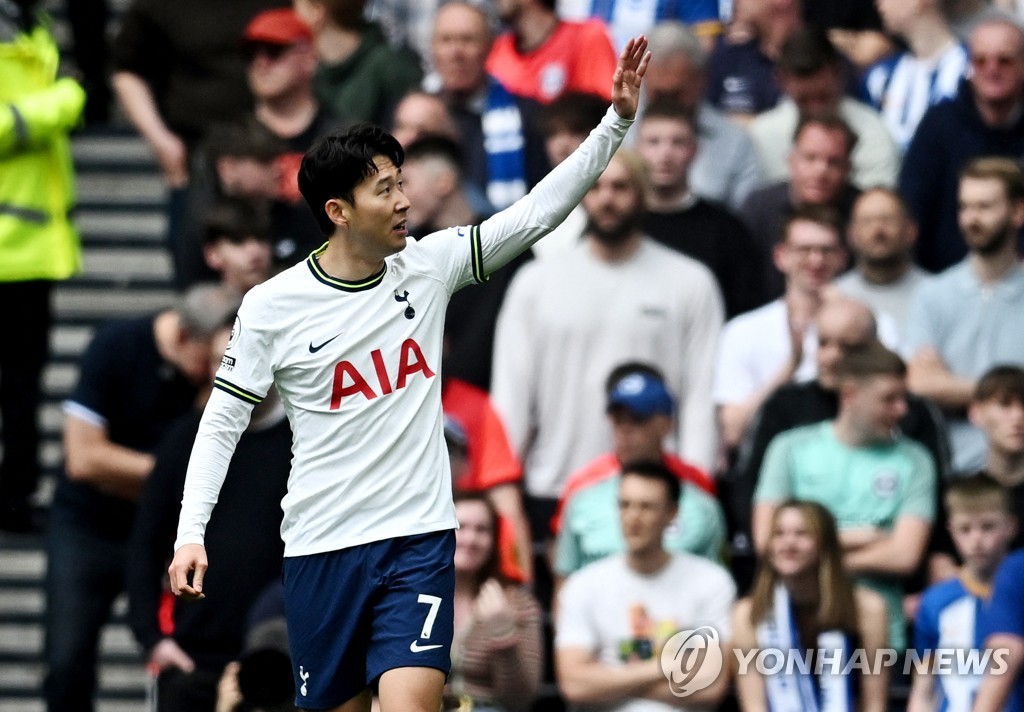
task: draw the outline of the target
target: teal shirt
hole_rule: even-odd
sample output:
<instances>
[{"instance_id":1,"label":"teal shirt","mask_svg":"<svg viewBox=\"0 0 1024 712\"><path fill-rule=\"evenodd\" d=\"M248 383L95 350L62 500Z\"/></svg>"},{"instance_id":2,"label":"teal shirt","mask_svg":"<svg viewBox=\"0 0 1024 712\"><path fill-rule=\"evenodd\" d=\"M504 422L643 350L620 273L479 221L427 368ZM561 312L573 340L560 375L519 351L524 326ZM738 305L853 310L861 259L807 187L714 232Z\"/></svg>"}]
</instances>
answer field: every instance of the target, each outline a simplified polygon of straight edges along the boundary
<instances>
[{"instance_id":1,"label":"teal shirt","mask_svg":"<svg viewBox=\"0 0 1024 712\"><path fill-rule=\"evenodd\" d=\"M924 447L901 436L891 442L863 447L851 447L837 440L831 420L783 432L772 440L766 453L754 498L756 504L779 502L791 498L819 502L833 514L840 530L867 527L874 527L891 531L901 516L914 516L930 522L935 518L936 476L933 460ZM859 582L877 591L885 598L889 609L890 643L899 650L906 647L905 623L902 611L902 582L888 577L860 577Z\"/></svg>"},{"instance_id":2,"label":"teal shirt","mask_svg":"<svg viewBox=\"0 0 1024 712\"><path fill-rule=\"evenodd\" d=\"M554 568L557 574L566 576L591 563L610 555L625 552L625 544L621 531L618 509L619 476L615 475L586 487L572 495L566 504L562 516L562 525L557 539ZM667 551L692 553L719 563L725 540L725 523L723 513L715 498L691 483L683 482L679 513L664 535L664 545Z\"/></svg>"}]
</instances>

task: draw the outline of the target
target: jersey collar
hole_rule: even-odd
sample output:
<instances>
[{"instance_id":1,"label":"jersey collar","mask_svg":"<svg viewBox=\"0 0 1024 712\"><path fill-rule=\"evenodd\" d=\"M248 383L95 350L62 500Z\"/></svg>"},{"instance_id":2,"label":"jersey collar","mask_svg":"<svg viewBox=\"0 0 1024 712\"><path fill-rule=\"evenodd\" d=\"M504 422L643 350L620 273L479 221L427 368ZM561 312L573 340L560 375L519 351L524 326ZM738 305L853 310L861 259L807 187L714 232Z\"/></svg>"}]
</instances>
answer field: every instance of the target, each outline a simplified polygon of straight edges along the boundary
<instances>
[{"instance_id":1,"label":"jersey collar","mask_svg":"<svg viewBox=\"0 0 1024 712\"><path fill-rule=\"evenodd\" d=\"M356 292L371 289L380 284L387 270L387 263L375 274L358 282L347 282L328 275L321 267L317 259L326 249L328 243L325 242L322 246L309 255L306 261L311 272L318 281L333 288L348 292Z\"/></svg>"}]
</instances>

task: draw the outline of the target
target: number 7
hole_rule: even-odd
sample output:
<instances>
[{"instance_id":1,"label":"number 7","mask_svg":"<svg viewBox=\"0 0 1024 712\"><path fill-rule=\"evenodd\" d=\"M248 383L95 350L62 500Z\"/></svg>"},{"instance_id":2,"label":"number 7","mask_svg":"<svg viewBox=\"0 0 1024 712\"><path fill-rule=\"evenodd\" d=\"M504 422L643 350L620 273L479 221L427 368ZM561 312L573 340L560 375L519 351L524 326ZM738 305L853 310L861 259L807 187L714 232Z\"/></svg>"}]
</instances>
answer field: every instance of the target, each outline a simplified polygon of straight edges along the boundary
<instances>
[{"instance_id":1,"label":"number 7","mask_svg":"<svg viewBox=\"0 0 1024 712\"><path fill-rule=\"evenodd\" d=\"M418 603L424 604L428 604L430 608L423 626L420 637L424 639L429 639L431 635L433 625L437 615L438 610L442 602L442 598L435 596L424 594L420 594L417 599Z\"/></svg>"}]
</instances>

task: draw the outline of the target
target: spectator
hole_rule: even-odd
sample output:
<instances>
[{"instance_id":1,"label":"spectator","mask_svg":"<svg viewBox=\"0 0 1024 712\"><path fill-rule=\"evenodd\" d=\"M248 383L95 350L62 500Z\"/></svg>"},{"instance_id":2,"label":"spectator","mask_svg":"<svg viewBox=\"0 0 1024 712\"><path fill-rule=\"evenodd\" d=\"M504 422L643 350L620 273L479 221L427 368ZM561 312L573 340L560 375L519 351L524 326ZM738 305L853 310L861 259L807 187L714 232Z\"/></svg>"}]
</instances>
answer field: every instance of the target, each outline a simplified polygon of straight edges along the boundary
<instances>
[{"instance_id":1,"label":"spectator","mask_svg":"<svg viewBox=\"0 0 1024 712\"><path fill-rule=\"evenodd\" d=\"M945 0L943 8L954 34L965 42L979 25L992 20L999 20L1015 22L1019 17L1019 12L1015 14L1007 5L1010 0Z\"/></svg>"},{"instance_id":2,"label":"spectator","mask_svg":"<svg viewBox=\"0 0 1024 712\"><path fill-rule=\"evenodd\" d=\"M876 313L889 315L895 319L899 334L906 334L911 300L916 289L925 279L926 273L912 262L914 245L917 239L916 225L907 212L906 207L899 194L888 188L873 188L862 193L854 204L847 235L849 245L854 255L854 269L837 278L834 283L838 290L851 298L865 303Z\"/></svg>"},{"instance_id":3,"label":"spectator","mask_svg":"<svg viewBox=\"0 0 1024 712\"><path fill-rule=\"evenodd\" d=\"M1024 514L1024 369L1017 366L994 366L980 378L973 394L968 411L970 421L984 433L986 444L986 456L984 472L1009 491L1013 503L1011 511ZM1019 529L1011 548L1024 547L1024 531Z\"/></svg>"},{"instance_id":4,"label":"spectator","mask_svg":"<svg viewBox=\"0 0 1024 712\"><path fill-rule=\"evenodd\" d=\"M600 559L625 551L626 546L622 531L616 524L620 474L625 463L641 461L660 462L681 481L677 517L665 533L664 548L670 552L687 552L719 563L725 541L725 524L721 509L714 497L714 484L707 474L665 450L663 443L673 428L674 401L657 370L634 361L612 369L606 384L607 402L606 412L611 423L613 450L599 457L568 477L552 527L556 535L553 569L556 576L563 578Z\"/></svg>"},{"instance_id":5,"label":"spectator","mask_svg":"<svg viewBox=\"0 0 1024 712\"><path fill-rule=\"evenodd\" d=\"M895 427L907 411L905 399L905 365L895 354L876 343L848 353L837 366L839 410L834 420L798 428L779 435L772 441L765 456L754 500L753 532L756 550L764 552L770 539L774 514L780 503L791 497L819 502L833 514L839 528L844 568L886 599L889 621L889 642L897 651L906 649L906 635L902 601L903 579L917 570L922 563L935 513L936 472L931 458L925 448L899 434Z\"/></svg>"},{"instance_id":6,"label":"spectator","mask_svg":"<svg viewBox=\"0 0 1024 712\"><path fill-rule=\"evenodd\" d=\"M298 712L294 704L294 689L291 657L282 600L281 612L251 624L246 633L245 645L241 657L226 666L217 689L216 712ZM265 591L254 605L254 609L260 605L260 601L268 596Z\"/></svg>"},{"instance_id":7,"label":"spectator","mask_svg":"<svg viewBox=\"0 0 1024 712\"><path fill-rule=\"evenodd\" d=\"M750 420L760 405L776 388L792 381L806 381L814 378L816 339L814 321L825 300L825 289L845 264L846 255L837 218L833 212L821 207L808 207L797 211L789 220L774 251L775 265L784 276L786 285L784 296L764 306L729 320L723 331L715 375L714 395L723 441L730 449L738 444Z\"/></svg>"},{"instance_id":8,"label":"spectator","mask_svg":"<svg viewBox=\"0 0 1024 712\"><path fill-rule=\"evenodd\" d=\"M880 0L878 4L887 30L903 39L908 49L891 55L868 68L864 78L866 101L880 113L894 139L902 151L906 150L918 124L928 108L942 100L955 97L968 65L967 50L953 34L942 12L941 0L921 0L915 4L897 0Z\"/></svg>"},{"instance_id":9,"label":"spectator","mask_svg":"<svg viewBox=\"0 0 1024 712\"><path fill-rule=\"evenodd\" d=\"M839 408L837 365L850 351L865 347L877 338L876 320L865 304L844 298L828 299L818 313L816 320L817 342L816 357L817 371L815 380L782 385L766 399L755 415L739 446L737 459L727 479L719 482L719 487L728 491L724 497L739 535L734 552L734 572L737 558L748 552L752 501L769 443L779 434L794 428L836 418ZM924 446L933 459L941 482L950 474L949 451L944 422L934 404L912 394L906 394L907 412L899 421L900 433Z\"/></svg>"},{"instance_id":10,"label":"spectator","mask_svg":"<svg viewBox=\"0 0 1024 712\"><path fill-rule=\"evenodd\" d=\"M905 347L909 360L909 381L912 391L934 400L946 413L956 472L970 472L984 465L984 436L963 416L976 387L976 379L997 363L1021 364L1024 360L1024 276L1016 248L1017 236L1024 223L1024 173L1016 161L999 158L986 158L973 160L964 170L960 184L959 205L961 230L970 252L966 259L925 283L917 290L912 304Z\"/></svg>"},{"instance_id":11,"label":"spectator","mask_svg":"<svg viewBox=\"0 0 1024 712\"><path fill-rule=\"evenodd\" d=\"M971 64L970 76L962 84L956 98L936 105L925 113L906 152L900 176L899 186L922 237L917 246L917 262L927 270L936 272L953 266L968 252L958 233L958 200L960 172L973 158L984 156L1004 156L1017 160L1024 152L1024 116L1018 109L1024 101L1024 32L1014 23L1004 20L991 20L978 25L971 34L969 45Z\"/></svg>"},{"instance_id":12,"label":"spectator","mask_svg":"<svg viewBox=\"0 0 1024 712\"><path fill-rule=\"evenodd\" d=\"M874 591L855 585L843 569L843 551L834 518L826 508L814 501L786 500L773 513L765 551L751 595L736 602L732 620L736 653L745 657L760 650L780 650L803 656L804 651L814 650L817 661L812 673L795 667L764 676L755 665L749 665L735 677L740 709L746 712L768 709L819 709L817 699L842 700L855 709L884 711L887 704L887 670L865 672L860 675L834 673L850 664L853 650L863 651L866 660L874 662L887 641L885 601Z\"/></svg>"},{"instance_id":13,"label":"spectator","mask_svg":"<svg viewBox=\"0 0 1024 712\"><path fill-rule=\"evenodd\" d=\"M443 137L426 137L408 145L402 171L411 206L407 216L411 234L419 238L444 228L478 224L481 218L473 212L462 175L462 158L457 144ZM445 373L486 391L490 389L493 341L496 321L509 284L519 268L531 259L528 250L491 274L487 282L473 289L456 292L449 301L445 326Z\"/></svg>"},{"instance_id":14,"label":"spectator","mask_svg":"<svg viewBox=\"0 0 1024 712\"><path fill-rule=\"evenodd\" d=\"M177 305L153 316L110 323L99 331L81 359L79 381L65 407L64 442L66 458L64 475L58 478L51 511L47 540L46 615L46 657L49 668L44 687L49 712L92 709L99 635L114 601L124 588L127 547L140 491L154 464L153 452L174 421L192 409L200 387L208 381L209 341L213 333L236 314L239 298L221 287L201 286L188 291Z\"/></svg>"},{"instance_id":15,"label":"spectator","mask_svg":"<svg viewBox=\"0 0 1024 712\"><path fill-rule=\"evenodd\" d=\"M391 122L391 133L405 149L415 141L428 136L438 136L448 138L454 141L459 141L458 131L445 103L439 96L419 90L414 90L407 93L396 106Z\"/></svg>"},{"instance_id":16,"label":"spectator","mask_svg":"<svg viewBox=\"0 0 1024 712\"><path fill-rule=\"evenodd\" d=\"M702 265L651 241L640 229L644 192L643 165L635 154L621 149L583 200L591 224L584 241L570 252L526 265L514 279L499 317L495 341L493 396L514 448L524 461L527 505L535 540L544 540L565 476L604 451L611 431L602 417L602 384L613 366L628 360L645 360L662 369L666 383L680 400L676 429L667 447L699 467L709 467L715 451L715 431L710 396L710 379L722 313L721 299L710 272Z\"/></svg>"},{"instance_id":17,"label":"spectator","mask_svg":"<svg viewBox=\"0 0 1024 712\"><path fill-rule=\"evenodd\" d=\"M740 214L764 256L767 272L765 280L767 293L770 298L782 295L785 286L783 276L772 264L774 247L782 235L786 222L804 206L824 206L838 212L841 235L845 230L853 205L860 192L848 182L850 167L849 157L857 139L842 119L832 115L802 118L797 127L793 147L789 155L789 180L771 184L752 193L746 201Z\"/></svg>"},{"instance_id":18,"label":"spectator","mask_svg":"<svg viewBox=\"0 0 1024 712\"><path fill-rule=\"evenodd\" d=\"M0 530L20 532L33 530L31 502L40 474L38 413L41 402L42 371L48 357L50 328L53 318L51 299L53 284L74 274L81 267L81 250L78 235L69 217L76 198L68 134L81 118L86 98L83 88L71 78L57 78L57 46L31 1L0 5L0 94L0 213L0 327L5 335L0 341L0 419L3 423L0 468Z\"/></svg>"},{"instance_id":19,"label":"spectator","mask_svg":"<svg viewBox=\"0 0 1024 712\"><path fill-rule=\"evenodd\" d=\"M559 596L555 645L558 683L563 695L572 706L617 711L633 709L674 709L680 704L663 675L661 664L662 648L670 637L682 630L708 626L716 630L723 641L730 638L729 613L735 597L735 586L725 571L716 564L690 554L667 552L662 544L665 531L678 514L680 480L661 464L640 463L624 465L619 490L619 518L626 552L600 560L569 577ZM713 707L720 703L728 687L728 676L721 673L715 681L686 698L687 704Z\"/></svg>"},{"instance_id":20,"label":"spectator","mask_svg":"<svg viewBox=\"0 0 1024 712\"><path fill-rule=\"evenodd\" d=\"M508 3L497 3L502 22L510 29L496 38L487 58L487 70L512 92L545 103L552 101L565 91L576 91L596 94L608 100L610 96L606 79L614 71L616 55L605 24L596 18L577 23L560 19L555 11L555 0L518 0Z\"/></svg>"},{"instance_id":21,"label":"spectator","mask_svg":"<svg viewBox=\"0 0 1024 712\"><path fill-rule=\"evenodd\" d=\"M367 17L383 29L390 44L395 47L408 47L416 53L425 68L429 65L431 38L435 16L446 0L368 0L366 7ZM485 7L491 4L491 0L480 0L476 4Z\"/></svg>"},{"instance_id":22,"label":"spectator","mask_svg":"<svg viewBox=\"0 0 1024 712\"><path fill-rule=\"evenodd\" d=\"M451 452L453 445L461 449L461 467L453 467L453 487L457 493L473 493L485 495L500 515L502 553L511 552L510 565L504 568L511 579L513 570L517 580L528 582L532 580L533 556L529 524L525 514L521 491L522 467L510 444L503 425L487 393L471 384L450 376L445 353L445 374L442 389L442 405L445 415L446 438Z\"/></svg>"},{"instance_id":23,"label":"spectator","mask_svg":"<svg viewBox=\"0 0 1024 712\"><path fill-rule=\"evenodd\" d=\"M650 49L652 56L644 83L645 97L650 101L660 98L672 99L682 104L696 116L702 148L695 160L689 178L691 190L702 197L725 204L734 210L743 205L748 195L764 183L764 175L751 139L743 129L727 119L723 114L702 99L706 78L705 70L706 54L698 39L684 24L673 21L666 21L656 26L650 34Z\"/></svg>"},{"instance_id":24,"label":"spectator","mask_svg":"<svg viewBox=\"0 0 1024 712\"><path fill-rule=\"evenodd\" d=\"M565 92L557 99L543 107L541 114L541 128L544 138L545 151L550 165L557 165L567 158L583 141L589 133L600 121L606 102L598 95L575 92ZM565 220L542 240L531 247L535 256L541 258L570 250L580 242L586 229L586 212L582 205L578 205Z\"/></svg>"},{"instance_id":25,"label":"spectator","mask_svg":"<svg viewBox=\"0 0 1024 712\"><path fill-rule=\"evenodd\" d=\"M1024 551L1016 551L1008 556L1001 565L996 575L990 604L984 615L983 629L985 633L984 646L987 651L1006 651L1003 669L997 672L997 665L993 664L986 673L980 686L971 712L1020 712L1024 707L1024 631Z\"/></svg>"},{"instance_id":26,"label":"spectator","mask_svg":"<svg viewBox=\"0 0 1024 712\"><path fill-rule=\"evenodd\" d=\"M432 43L432 56L436 74L436 85L427 85L445 100L455 121L469 179L480 191L492 209L499 210L511 204L539 181L549 169L536 121L537 104L511 92L484 67L492 44L492 36L486 12L470 2L446 2L437 12Z\"/></svg>"},{"instance_id":27,"label":"spectator","mask_svg":"<svg viewBox=\"0 0 1024 712\"><path fill-rule=\"evenodd\" d=\"M217 570L205 582L212 596L196 603L173 599L173 630L169 635L160 629L160 609L168 555L172 550L188 460L199 426L201 410L195 409L171 426L155 455L155 462L143 488L129 548L126 577L129 594L129 622L137 641L146 653L151 670L157 670L155 709L161 712L195 712L215 709L218 682L226 664L241 654L247 613L259 593L279 576L284 552L279 533L282 516L280 501L286 494L291 458L291 433L283 407L274 392L253 410L252 420L240 439L207 531L207 546L232 565ZM229 339L230 325L216 331L210 343L210 373L215 375Z\"/></svg>"},{"instance_id":28,"label":"spectator","mask_svg":"<svg viewBox=\"0 0 1024 712\"><path fill-rule=\"evenodd\" d=\"M114 70L112 84L120 106L131 123L146 141L157 159L167 185L171 189L168 205L168 247L176 255L186 235L189 202L187 190L193 165L191 155L211 124L229 121L252 107L252 98L245 82L245 66L237 43L248 21L260 11L280 4L280 0L243 0L226 4L192 0L170 6L160 0L133 0L126 10L111 48Z\"/></svg>"},{"instance_id":29,"label":"spectator","mask_svg":"<svg viewBox=\"0 0 1024 712\"><path fill-rule=\"evenodd\" d=\"M877 112L870 107L844 95L846 80L842 57L823 30L810 27L797 30L786 40L777 62L777 74L780 88L786 97L779 105L757 117L749 128L769 180L781 180L787 176L787 155L793 147L794 133L802 118L823 113L837 113L849 126L858 139L851 155L852 162L851 179L860 188L878 185L895 185L900 163L899 150Z\"/></svg>"},{"instance_id":30,"label":"spectator","mask_svg":"<svg viewBox=\"0 0 1024 712\"><path fill-rule=\"evenodd\" d=\"M470 697L474 708L502 712L528 710L540 687L542 670L542 612L537 601L526 589L510 584L501 574L497 544L497 514L487 498L481 495L456 495L455 504L459 527L456 533L455 556L455 642L452 647L453 667L449 682L450 693Z\"/></svg>"},{"instance_id":31,"label":"spectator","mask_svg":"<svg viewBox=\"0 0 1024 712\"><path fill-rule=\"evenodd\" d=\"M687 24L699 38L705 47L710 48L723 29L718 0L685 0L681 2L640 4L633 2L620 2L616 0L556 0L556 9L562 19L577 20L593 17L602 20L608 27L616 52L621 52L631 38L642 34L649 35L653 27L666 20L673 20Z\"/></svg>"},{"instance_id":32,"label":"spectator","mask_svg":"<svg viewBox=\"0 0 1024 712\"><path fill-rule=\"evenodd\" d=\"M667 99L660 99L648 104L637 126L636 148L646 164L649 177L648 209L644 217L644 229L657 241L705 264L714 274L723 295L727 319L759 306L767 301L762 285L765 269L760 262L760 251L742 222L725 208L692 193L689 186L689 177L695 157L701 150L699 133L694 118L682 105Z\"/></svg>"},{"instance_id":33,"label":"spectator","mask_svg":"<svg viewBox=\"0 0 1024 712\"><path fill-rule=\"evenodd\" d=\"M274 204L275 226L279 232L286 229L286 234L274 234L274 258L278 265L291 266L321 244L319 230L304 204L298 189L297 176L302 156L318 137L334 127L338 119L315 97L312 80L318 66L309 29L291 9L276 9L259 14L250 21L243 36L242 51L247 60L248 85L255 99L255 120L283 143L282 153L276 157L279 184Z\"/></svg>"},{"instance_id":34,"label":"spectator","mask_svg":"<svg viewBox=\"0 0 1024 712\"><path fill-rule=\"evenodd\" d=\"M952 480L945 495L948 528L963 565L957 577L931 586L923 594L914 625L915 648L920 659L930 662L935 650L970 650L980 647L982 636L981 610L987 605L994 577L1017 531L1017 521L1008 492L985 474ZM909 704L911 710L943 710L947 712L969 712L983 675L959 665L955 674L931 673L927 665L916 669Z\"/></svg>"},{"instance_id":35,"label":"spectator","mask_svg":"<svg viewBox=\"0 0 1024 712\"><path fill-rule=\"evenodd\" d=\"M776 106L782 96L776 78L775 65L784 43L795 30L802 26L801 0L745 0L741 11L743 31L739 32L734 29L719 39L708 61L707 99L712 105L746 125L759 114Z\"/></svg>"},{"instance_id":36,"label":"spectator","mask_svg":"<svg viewBox=\"0 0 1024 712\"><path fill-rule=\"evenodd\" d=\"M221 284L241 296L270 277L271 255L269 236L269 220L264 205L238 200L225 200L211 206L204 217L204 257L208 266L219 275Z\"/></svg>"},{"instance_id":37,"label":"spectator","mask_svg":"<svg viewBox=\"0 0 1024 712\"><path fill-rule=\"evenodd\" d=\"M295 12L312 31L314 48L320 65L312 81L316 97L344 124L368 121L383 125L387 122L400 98L422 80L419 58L406 48L394 49L388 45L380 28L363 17L366 0L295 0Z\"/></svg>"},{"instance_id":38,"label":"spectator","mask_svg":"<svg viewBox=\"0 0 1024 712\"><path fill-rule=\"evenodd\" d=\"M806 25L826 30L830 40L854 66L858 74L892 51L893 45L883 32L883 24L874 0L806 0L802 3Z\"/></svg>"}]
</instances>

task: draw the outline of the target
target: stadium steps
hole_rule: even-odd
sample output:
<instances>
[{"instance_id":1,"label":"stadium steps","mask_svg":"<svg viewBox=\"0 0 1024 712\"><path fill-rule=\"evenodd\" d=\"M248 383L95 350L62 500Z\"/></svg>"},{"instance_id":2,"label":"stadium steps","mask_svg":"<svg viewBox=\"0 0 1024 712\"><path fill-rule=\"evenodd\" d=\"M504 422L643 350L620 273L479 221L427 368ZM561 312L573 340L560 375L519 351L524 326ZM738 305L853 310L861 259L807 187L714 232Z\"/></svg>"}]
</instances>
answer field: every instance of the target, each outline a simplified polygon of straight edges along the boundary
<instances>
[{"instance_id":1,"label":"stadium steps","mask_svg":"<svg viewBox=\"0 0 1024 712\"><path fill-rule=\"evenodd\" d=\"M51 332L51 356L44 372L44 403L39 415L43 436L41 458L45 471L36 502L45 509L51 501L55 475L63 460L61 441L62 402L71 392L78 378L78 360L99 325L110 319L137 316L157 311L170 303L174 297L170 260L164 244L166 190L147 146L135 135L117 127L85 133L73 138L79 200L76 221L82 235L84 266L82 273L56 287L54 297L56 323ZM0 535L0 712L43 712L42 683L45 673L43 654L45 597L42 589L46 566L43 535ZM97 712L142 712L146 707L147 676L139 650L124 621L126 602L122 596L102 637Z\"/></svg>"}]
</instances>

